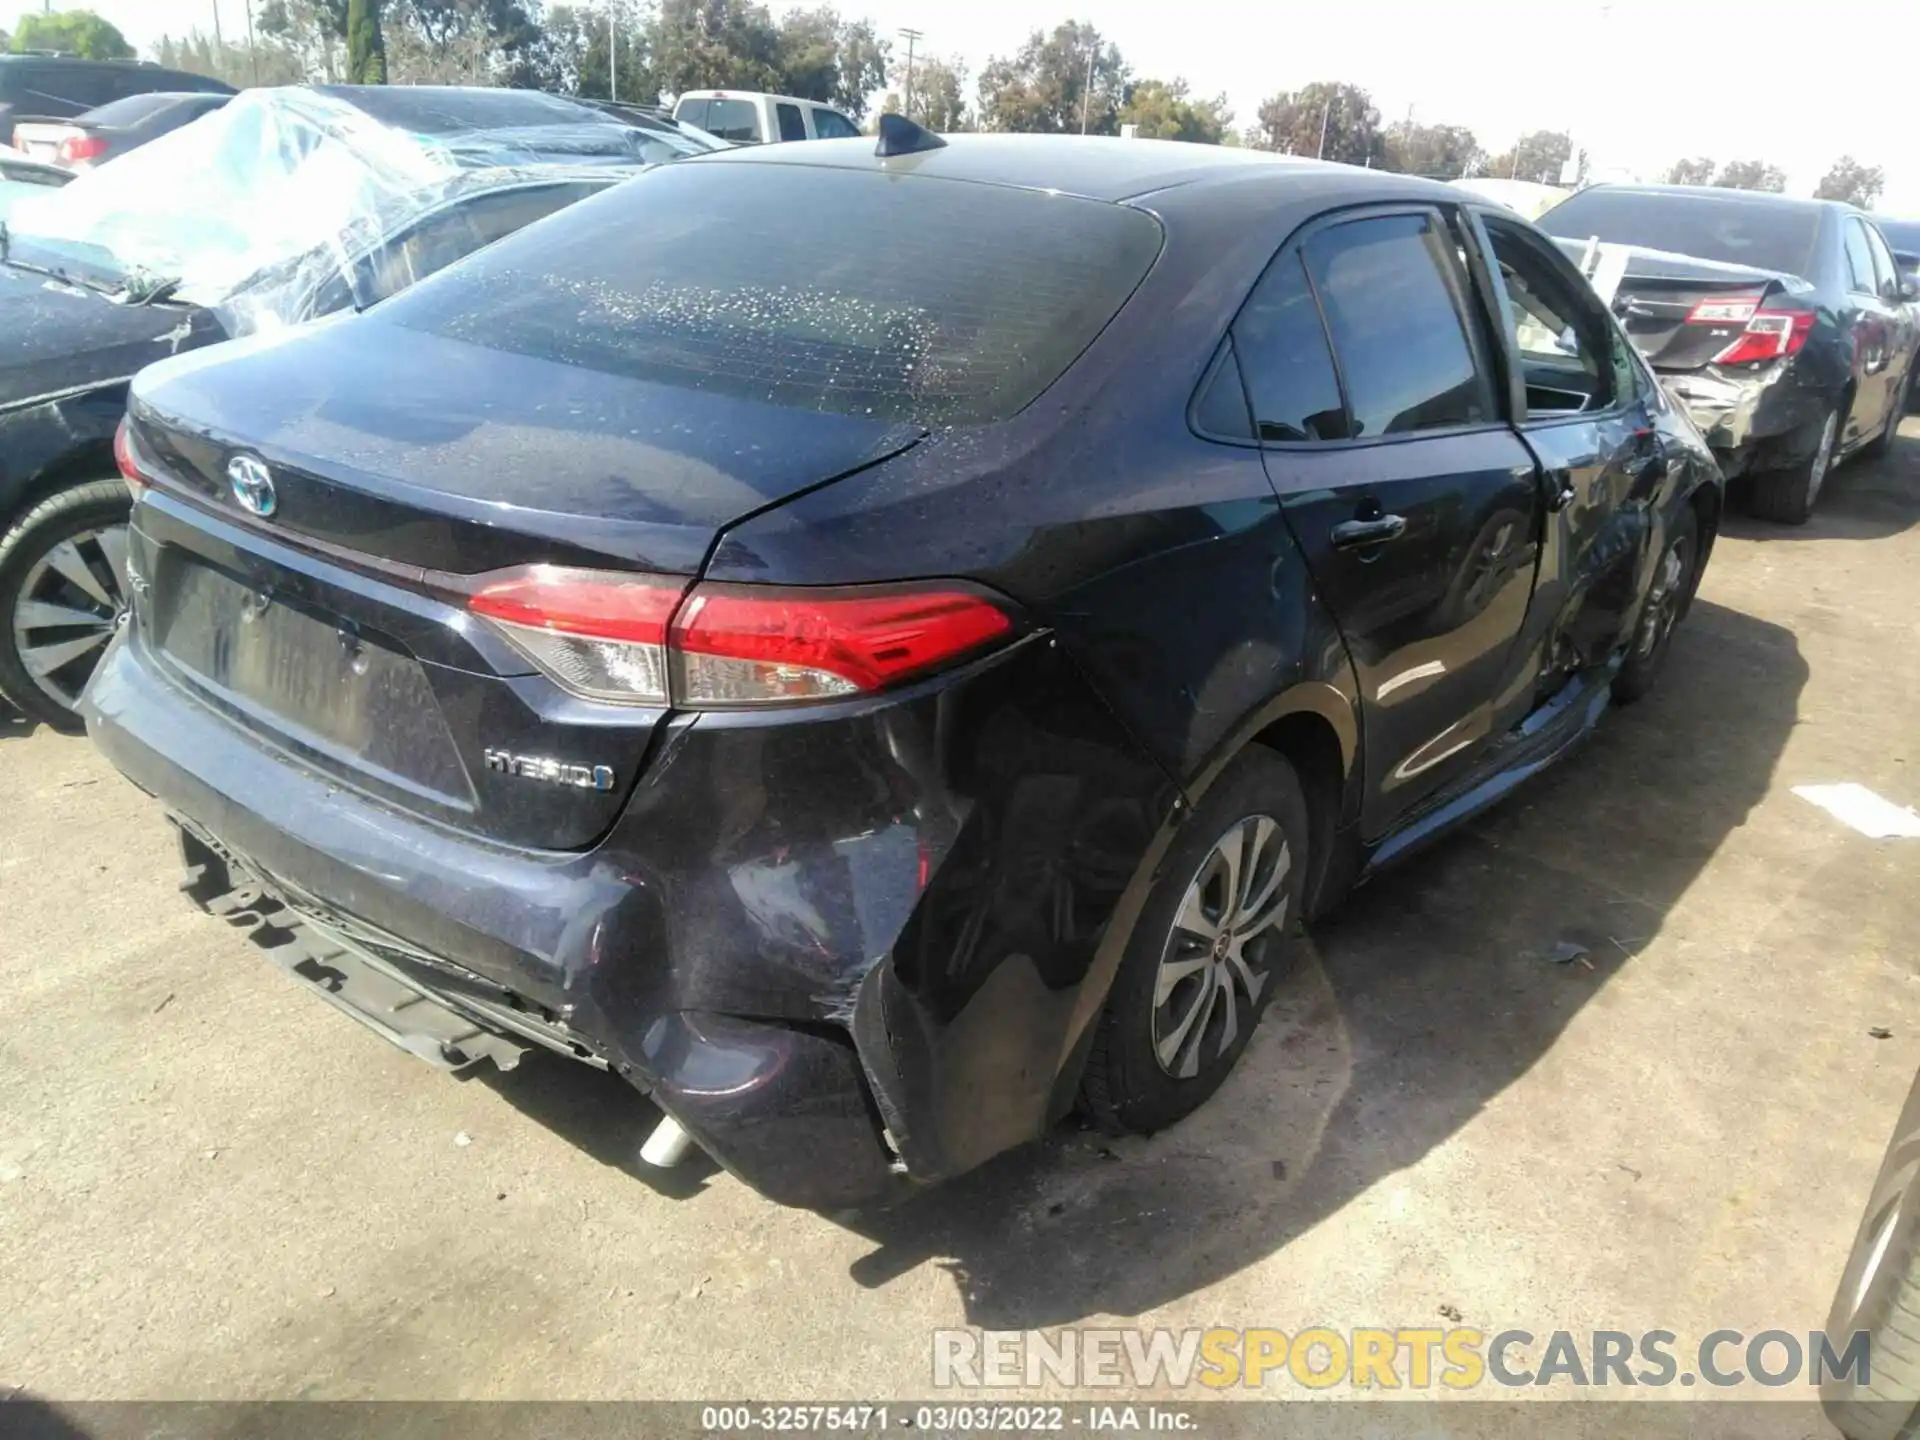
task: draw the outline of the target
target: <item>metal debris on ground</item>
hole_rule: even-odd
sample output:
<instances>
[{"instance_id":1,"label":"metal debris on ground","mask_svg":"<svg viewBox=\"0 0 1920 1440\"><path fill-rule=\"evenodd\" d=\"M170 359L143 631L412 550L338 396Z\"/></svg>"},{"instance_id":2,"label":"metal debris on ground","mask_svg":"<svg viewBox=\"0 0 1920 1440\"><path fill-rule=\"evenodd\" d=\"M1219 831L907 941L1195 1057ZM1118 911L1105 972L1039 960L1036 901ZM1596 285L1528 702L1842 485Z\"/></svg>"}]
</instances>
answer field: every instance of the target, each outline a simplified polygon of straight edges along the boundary
<instances>
[{"instance_id":1,"label":"metal debris on ground","mask_svg":"<svg viewBox=\"0 0 1920 1440\"><path fill-rule=\"evenodd\" d=\"M1868 1033L1870 1037L1879 1040L1891 1038L1892 1032L1888 1027L1876 1026L1869 1029Z\"/></svg>"}]
</instances>

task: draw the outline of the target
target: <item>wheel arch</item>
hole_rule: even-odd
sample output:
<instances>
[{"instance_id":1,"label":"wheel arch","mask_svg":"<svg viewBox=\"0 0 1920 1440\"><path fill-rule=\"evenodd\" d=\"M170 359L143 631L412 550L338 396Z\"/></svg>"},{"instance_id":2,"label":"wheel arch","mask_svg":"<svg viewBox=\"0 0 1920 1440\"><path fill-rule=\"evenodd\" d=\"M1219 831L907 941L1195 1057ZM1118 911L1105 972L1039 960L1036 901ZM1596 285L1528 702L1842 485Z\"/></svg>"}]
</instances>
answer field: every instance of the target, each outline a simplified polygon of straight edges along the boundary
<instances>
[{"instance_id":1,"label":"wheel arch","mask_svg":"<svg viewBox=\"0 0 1920 1440\"><path fill-rule=\"evenodd\" d=\"M99 388L49 398L0 413L0 534L33 507L62 490L91 480L112 478L118 473L113 454L113 435L126 404L128 382L120 381Z\"/></svg>"}]
</instances>

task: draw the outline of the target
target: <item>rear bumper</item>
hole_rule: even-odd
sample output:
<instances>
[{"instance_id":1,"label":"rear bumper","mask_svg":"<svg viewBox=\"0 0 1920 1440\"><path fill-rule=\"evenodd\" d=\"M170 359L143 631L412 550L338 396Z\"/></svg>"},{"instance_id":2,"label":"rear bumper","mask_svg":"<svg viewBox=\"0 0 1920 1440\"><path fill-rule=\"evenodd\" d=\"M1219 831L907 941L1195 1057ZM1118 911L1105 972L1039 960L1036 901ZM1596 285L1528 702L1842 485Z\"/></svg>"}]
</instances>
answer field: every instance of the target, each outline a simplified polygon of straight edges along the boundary
<instances>
[{"instance_id":1,"label":"rear bumper","mask_svg":"<svg viewBox=\"0 0 1920 1440\"><path fill-rule=\"evenodd\" d=\"M1664 374L1660 378L1718 456L1729 479L1751 469L1778 468L1804 458L1794 447L1810 450L1819 426L1839 392L1811 384L1796 363L1787 363L1763 374L1737 373L1710 366L1694 371Z\"/></svg>"},{"instance_id":2,"label":"rear bumper","mask_svg":"<svg viewBox=\"0 0 1920 1440\"><path fill-rule=\"evenodd\" d=\"M93 739L132 782L162 800L200 847L229 867L225 883L255 888L332 939L348 934L488 1033L535 1041L611 1068L651 1095L723 1165L773 1200L820 1209L857 1204L955 1173L1038 1134L1062 1108L1145 883L1144 868L1172 814L1174 791L1044 637L900 697L796 717L709 716L673 723L614 829L588 852L543 852L497 846L402 813L317 776L176 688L147 653L136 625L104 656L83 705Z\"/></svg>"}]
</instances>

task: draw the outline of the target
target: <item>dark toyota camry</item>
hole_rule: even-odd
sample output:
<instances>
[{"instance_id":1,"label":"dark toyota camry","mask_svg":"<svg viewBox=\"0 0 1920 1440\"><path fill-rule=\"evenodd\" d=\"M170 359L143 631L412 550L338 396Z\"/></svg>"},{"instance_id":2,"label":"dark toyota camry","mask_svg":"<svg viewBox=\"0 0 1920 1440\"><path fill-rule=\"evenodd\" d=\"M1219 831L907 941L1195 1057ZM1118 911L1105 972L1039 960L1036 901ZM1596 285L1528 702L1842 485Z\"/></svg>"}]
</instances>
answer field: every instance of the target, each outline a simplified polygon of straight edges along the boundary
<instances>
[{"instance_id":1,"label":"dark toyota camry","mask_svg":"<svg viewBox=\"0 0 1920 1440\"><path fill-rule=\"evenodd\" d=\"M889 120L885 139L739 151L659 168L532 226L366 313L162 362L136 380L119 459L137 494L129 559L135 616L101 662L83 706L94 738L177 822L192 894L333 1003L435 1064L514 1063L537 1045L622 1075L666 1112L645 1153L669 1163L692 1141L778 1201L835 1208L957 1173L1038 1134L1077 1102L1107 1127L1162 1128L1205 1100L1240 1057L1308 919L1374 870L1496 799L1654 681L1712 546L1722 498L1717 467L1565 256L1515 216L1413 178L1180 144L1057 137L929 137Z\"/></svg>"}]
</instances>

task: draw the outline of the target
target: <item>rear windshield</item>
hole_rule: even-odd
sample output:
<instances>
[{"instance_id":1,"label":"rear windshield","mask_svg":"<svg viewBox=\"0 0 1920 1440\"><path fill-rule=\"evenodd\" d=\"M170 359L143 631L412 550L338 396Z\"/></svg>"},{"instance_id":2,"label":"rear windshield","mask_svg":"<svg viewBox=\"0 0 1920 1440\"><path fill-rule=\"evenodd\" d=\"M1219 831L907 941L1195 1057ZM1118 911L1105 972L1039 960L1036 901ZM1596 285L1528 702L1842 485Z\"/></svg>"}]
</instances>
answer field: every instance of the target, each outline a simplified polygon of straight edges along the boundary
<instances>
[{"instance_id":1,"label":"rear windshield","mask_svg":"<svg viewBox=\"0 0 1920 1440\"><path fill-rule=\"evenodd\" d=\"M369 313L372 318L485 347L644 380L825 412L953 425L1001 420L1026 406L1074 360L1127 299L1160 251L1160 225L1142 211L1085 199L956 181L797 165L698 160L652 170L501 242Z\"/></svg>"},{"instance_id":2,"label":"rear windshield","mask_svg":"<svg viewBox=\"0 0 1920 1440\"><path fill-rule=\"evenodd\" d=\"M755 102L741 99L712 99L698 98L681 102L675 116L724 140L742 143L754 143L760 139L758 126L759 108Z\"/></svg>"},{"instance_id":3,"label":"rear windshield","mask_svg":"<svg viewBox=\"0 0 1920 1440\"><path fill-rule=\"evenodd\" d=\"M1891 249L1920 256L1920 222L1879 220L1878 224Z\"/></svg>"},{"instance_id":4,"label":"rear windshield","mask_svg":"<svg viewBox=\"0 0 1920 1440\"><path fill-rule=\"evenodd\" d=\"M87 123L105 126L130 126L158 112L183 104L204 105L212 102L196 97L189 101L177 94L153 93L132 96L113 101L89 111L79 118Z\"/></svg>"},{"instance_id":5,"label":"rear windshield","mask_svg":"<svg viewBox=\"0 0 1920 1440\"><path fill-rule=\"evenodd\" d=\"M1544 214L1536 224L1552 236L1582 240L1592 238L1802 276L1811 268L1819 220L1819 211L1706 191L1695 194L1648 194L1592 189L1573 195Z\"/></svg>"}]
</instances>

